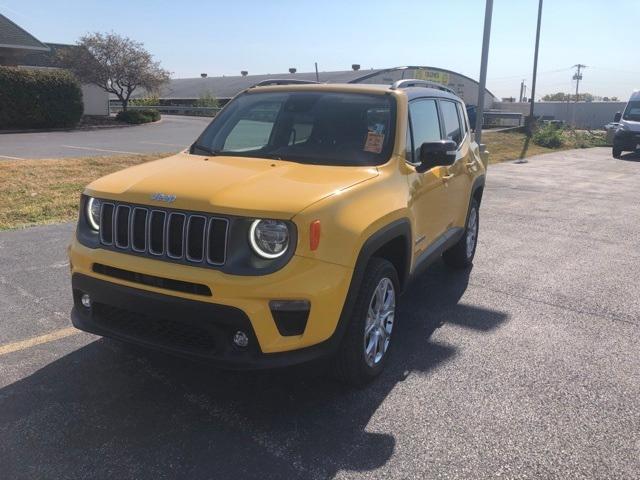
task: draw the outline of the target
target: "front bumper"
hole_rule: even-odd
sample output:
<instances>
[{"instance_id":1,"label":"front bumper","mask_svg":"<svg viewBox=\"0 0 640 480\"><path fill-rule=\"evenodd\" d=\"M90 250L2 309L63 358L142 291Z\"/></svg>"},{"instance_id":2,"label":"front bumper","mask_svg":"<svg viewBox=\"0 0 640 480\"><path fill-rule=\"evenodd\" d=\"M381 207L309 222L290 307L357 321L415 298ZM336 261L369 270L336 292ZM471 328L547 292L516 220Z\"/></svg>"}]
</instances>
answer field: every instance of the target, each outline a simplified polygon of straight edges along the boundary
<instances>
[{"instance_id":1,"label":"front bumper","mask_svg":"<svg viewBox=\"0 0 640 480\"><path fill-rule=\"evenodd\" d=\"M158 260L133 256L101 249L86 248L74 239L69 249L75 305L72 317L74 325L83 330L157 348L181 355L200 357L231 368L255 368L279 366L303 362L331 353L336 345L336 334L353 272L350 268L316 260L294 256L286 267L270 275L258 276L238 276L192 266L172 264ZM269 306L271 300L309 300L311 307L304 332L299 335L280 335ZM95 272L96 263L178 282L190 282L208 287L213 295L206 296L186 291L174 291L154 285L138 283ZM236 330L246 331L250 340L248 348L241 349L231 344L231 337ZM93 301L90 311L83 307L79 298L80 292L89 293ZM199 336L208 339L209 347L202 349L194 339ZM142 327L151 323L153 327L150 331L136 330L134 323ZM155 329L173 332L161 338L154 333ZM181 340L182 336L191 337L192 343ZM171 343L171 334L178 340Z\"/></svg>"},{"instance_id":2,"label":"front bumper","mask_svg":"<svg viewBox=\"0 0 640 480\"><path fill-rule=\"evenodd\" d=\"M613 140L613 148L618 149L624 151L635 151L640 143L640 132L626 131L620 131L620 130L615 133Z\"/></svg>"}]
</instances>

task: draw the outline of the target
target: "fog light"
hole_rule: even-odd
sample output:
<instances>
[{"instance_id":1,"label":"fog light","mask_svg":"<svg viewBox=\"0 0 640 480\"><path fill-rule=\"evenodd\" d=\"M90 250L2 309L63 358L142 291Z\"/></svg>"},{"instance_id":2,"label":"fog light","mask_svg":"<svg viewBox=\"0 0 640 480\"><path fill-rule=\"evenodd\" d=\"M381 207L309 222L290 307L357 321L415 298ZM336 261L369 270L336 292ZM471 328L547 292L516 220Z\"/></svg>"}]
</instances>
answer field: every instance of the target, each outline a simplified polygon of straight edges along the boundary
<instances>
[{"instance_id":1,"label":"fog light","mask_svg":"<svg viewBox=\"0 0 640 480\"><path fill-rule=\"evenodd\" d=\"M91 308L92 302L89 294L84 293L86 294L82 294L81 298L81 302L84 307L87 308Z\"/></svg>"},{"instance_id":2,"label":"fog light","mask_svg":"<svg viewBox=\"0 0 640 480\"><path fill-rule=\"evenodd\" d=\"M239 347L243 347L243 348L248 346L249 340L248 336L242 331L237 331L234 336L233 338L233 342L235 345Z\"/></svg>"}]
</instances>

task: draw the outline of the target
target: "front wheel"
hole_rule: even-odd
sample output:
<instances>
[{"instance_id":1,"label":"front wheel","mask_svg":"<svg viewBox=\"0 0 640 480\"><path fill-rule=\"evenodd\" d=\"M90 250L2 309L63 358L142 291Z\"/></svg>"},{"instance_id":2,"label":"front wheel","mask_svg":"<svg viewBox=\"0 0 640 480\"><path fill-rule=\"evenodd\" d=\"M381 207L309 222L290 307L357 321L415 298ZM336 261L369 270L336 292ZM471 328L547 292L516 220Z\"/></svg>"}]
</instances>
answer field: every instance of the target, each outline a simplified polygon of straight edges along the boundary
<instances>
[{"instance_id":1,"label":"front wheel","mask_svg":"<svg viewBox=\"0 0 640 480\"><path fill-rule=\"evenodd\" d=\"M335 360L334 371L338 379L355 386L361 386L367 383L380 374L384 367L391 347L393 329L397 322L396 307L398 288L398 277L395 268L389 261L379 258L372 258L366 268L361 288L353 312L351 319Z\"/></svg>"},{"instance_id":2,"label":"front wheel","mask_svg":"<svg viewBox=\"0 0 640 480\"><path fill-rule=\"evenodd\" d=\"M612 154L613 158L618 159L620 159L621 158L622 150L617 148L613 148L612 150Z\"/></svg>"},{"instance_id":3,"label":"front wheel","mask_svg":"<svg viewBox=\"0 0 640 480\"><path fill-rule=\"evenodd\" d=\"M476 249L479 226L479 204L477 200L473 198L470 206L464 234L457 243L443 253L443 260L448 266L456 268L465 268L472 264Z\"/></svg>"}]
</instances>

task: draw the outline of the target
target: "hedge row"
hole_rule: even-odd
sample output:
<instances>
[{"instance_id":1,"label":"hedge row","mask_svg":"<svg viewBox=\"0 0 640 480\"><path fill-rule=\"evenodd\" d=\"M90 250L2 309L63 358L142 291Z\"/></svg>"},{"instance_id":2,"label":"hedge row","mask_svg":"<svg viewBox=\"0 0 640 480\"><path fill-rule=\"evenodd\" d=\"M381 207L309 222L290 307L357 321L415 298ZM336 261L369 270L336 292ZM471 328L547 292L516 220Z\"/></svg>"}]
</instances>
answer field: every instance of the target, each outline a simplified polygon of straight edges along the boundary
<instances>
[{"instance_id":1,"label":"hedge row","mask_svg":"<svg viewBox=\"0 0 640 480\"><path fill-rule=\"evenodd\" d=\"M41 70L6 67L0 67L0 129L68 128L77 125L83 113L83 105L81 88L77 80L68 72L61 70Z\"/></svg>"},{"instance_id":2,"label":"hedge row","mask_svg":"<svg viewBox=\"0 0 640 480\"><path fill-rule=\"evenodd\" d=\"M160 114L157 110L153 109L145 109L139 110L131 110L123 111L119 112L116 116L117 120L132 124L139 124L153 122L157 121L161 118Z\"/></svg>"}]
</instances>

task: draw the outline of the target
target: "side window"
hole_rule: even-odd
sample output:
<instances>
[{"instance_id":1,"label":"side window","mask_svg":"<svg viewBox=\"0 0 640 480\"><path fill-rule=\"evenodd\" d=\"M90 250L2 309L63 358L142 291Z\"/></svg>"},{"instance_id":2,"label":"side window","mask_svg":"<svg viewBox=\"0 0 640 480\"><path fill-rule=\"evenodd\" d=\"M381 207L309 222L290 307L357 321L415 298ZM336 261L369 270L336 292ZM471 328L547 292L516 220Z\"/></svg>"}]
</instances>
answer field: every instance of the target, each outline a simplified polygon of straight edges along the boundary
<instances>
[{"instance_id":1,"label":"side window","mask_svg":"<svg viewBox=\"0 0 640 480\"><path fill-rule=\"evenodd\" d=\"M421 145L426 142L432 142L441 140L440 125L437 112L436 101L432 99L427 99L423 100L418 100L410 103L409 108L410 112L413 136L414 159L418 160Z\"/></svg>"},{"instance_id":2,"label":"side window","mask_svg":"<svg viewBox=\"0 0 640 480\"><path fill-rule=\"evenodd\" d=\"M469 129L467 122L467 118L465 114L464 108L460 103L456 103L460 120L461 120L462 132L462 138L464 138Z\"/></svg>"},{"instance_id":3,"label":"side window","mask_svg":"<svg viewBox=\"0 0 640 480\"><path fill-rule=\"evenodd\" d=\"M440 104L444 125L445 135L445 139L454 141L459 145L462 139L462 131L456 105L456 103L449 101L441 101Z\"/></svg>"},{"instance_id":4,"label":"side window","mask_svg":"<svg viewBox=\"0 0 640 480\"><path fill-rule=\"evenodd\" d=\"M406 145L405 150L405 160L410 163L414 163L413 150L411 131L411 118L408 118L407 125Z\"/></svg>"}]
</instances>

